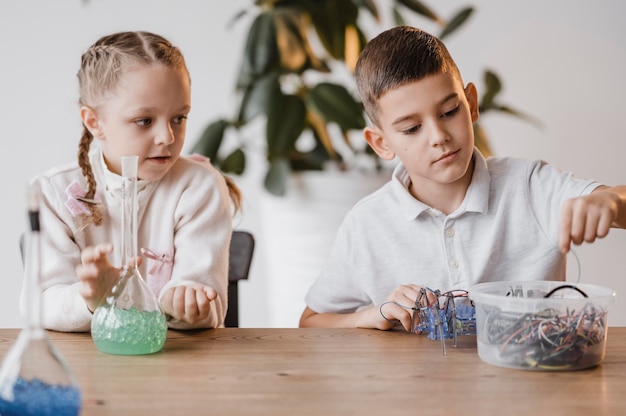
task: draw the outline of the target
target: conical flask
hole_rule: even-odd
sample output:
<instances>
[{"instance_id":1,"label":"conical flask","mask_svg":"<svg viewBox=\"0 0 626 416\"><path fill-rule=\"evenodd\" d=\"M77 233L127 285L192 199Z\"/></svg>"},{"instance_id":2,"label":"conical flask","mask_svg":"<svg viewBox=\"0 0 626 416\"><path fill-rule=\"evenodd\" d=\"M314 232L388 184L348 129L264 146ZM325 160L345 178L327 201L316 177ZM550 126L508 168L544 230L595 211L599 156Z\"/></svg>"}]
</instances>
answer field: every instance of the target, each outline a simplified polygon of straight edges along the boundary
<instances>
[{"instance_id":1,"label":"conical flask","mask_svg":"<svg viewBox=\"0 0 626 416\"><path fill-rule=\"evenodd\" d=\"M124 156L122 160L122 206L121 237L121 269L119 278L102 300L94 312L91 325L92 339L98 350L109 354L132 355L151 354L161 350L165 342L167 331L167 322L155 296L139 272L137 260L137 156Z\"/></svg>"},{"instance_id":2,"label":"conical flask","mask_svg":"<svg viewBox=\"0 0 626 416\"><path fill-rule=\"evenodd\" d=\"M81 407L81 391L70 369L54 347L46 332L41 325L40 248L39 199L39 187L34 184L28 187L27 197L29 222L30 227L25 246L25 289L28 305L26 317L26 326L20 333L18 338L5 357L0 370L0 416L16 415L32 415L43 416L78 415Z\"/></svg>"}]
</instances>

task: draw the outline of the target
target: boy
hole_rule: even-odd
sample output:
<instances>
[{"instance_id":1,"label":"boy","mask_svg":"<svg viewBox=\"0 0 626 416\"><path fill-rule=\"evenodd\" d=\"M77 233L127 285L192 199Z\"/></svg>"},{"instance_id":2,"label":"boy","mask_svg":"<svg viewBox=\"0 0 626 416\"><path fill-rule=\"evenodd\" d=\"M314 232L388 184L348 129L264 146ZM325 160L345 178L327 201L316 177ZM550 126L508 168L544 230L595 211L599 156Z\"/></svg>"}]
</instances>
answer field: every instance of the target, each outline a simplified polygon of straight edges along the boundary
<instances>
[{"instance_id":1,"label":"boy","mask_svg":"<svg viewBox=\"0 0 626 416\"><path fill-rule=\"evenodd\" d=\"M626 228L626 186L608 187L593 181L578 179L541 161L528 161L510 158L484 158L475 147L472 125L479 117L476 88L471 82L464 86L459 70L442 42L434 36L412 27L396 27L380 34L366 45L359 58L356 69L357 85L367 113L374 126L364 128L365 139L375 152L384 160L400 159L390 182L358 203L347 215L339 229L326 266L305 297L307 306L300 319L300 327L358 327L388 329L398 322L407 330L411 330L411 309L422 287L446 291L464 289L483 281L544 280L565 280L566 253L572 243L592 242L607 235L611 227ZM435 299L429 292L429 302Z\"/></svg>"}]
</instances>

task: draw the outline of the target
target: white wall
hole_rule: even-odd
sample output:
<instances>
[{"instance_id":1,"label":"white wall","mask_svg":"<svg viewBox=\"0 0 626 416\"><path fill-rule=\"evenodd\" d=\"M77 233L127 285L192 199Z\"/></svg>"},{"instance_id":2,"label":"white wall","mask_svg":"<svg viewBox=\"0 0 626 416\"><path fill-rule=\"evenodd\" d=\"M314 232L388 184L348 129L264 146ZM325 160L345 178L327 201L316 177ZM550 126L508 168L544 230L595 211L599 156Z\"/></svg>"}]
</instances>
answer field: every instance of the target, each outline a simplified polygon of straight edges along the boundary
<instances>
[{"instance_id":1,"label":"white wall","mask_svg":"<svg viewBox=\"0 0 626 416\"><path fill-rule=\"evenodd\" d=\"M232 0L221 2L201 0L67 0L52 2L44 0L0 2L0 122L4 139L5 161L0 167L0 183L5 195L0 224L0 251L5 269L0 286L0 327L18 327L22 325L17 304L23 276L17 242L26 222L23 198L25 185L29 178L47 168L75 158L80 129L76 103L77 93L75 76L81 53L100 36L113 31L143 29L161 33L180 46L184 53L192 76L192 110L188 126L187 150L208 120L232 110L234 80L249 19L229 27L229 19L239 10L252 4L252 0ZM507 116L487 114L483 120L496 154L545 159L582 177L592 177L609 184L626 183L626 172L622 162L626 144L621 132L624 117L626 90L626 30L620 20L626 13L626 3L616 0L575 3L565 0L504 2L497 0L451 1L445 3L430 1L431 6L447 17L463 5L475 3L476 11L470 22L447 42L467 81L473 81L482 89L482 69L493 68L504 80L503 101L540 119L544 124L542 130ZM626 284L624 277L626 246L626 232L615 230L606 239L576 249L581 261L583 282L609 286L617 291L617 302L610 315L611 325L626 326ZM264 259L260 255L255 258L250 281L241 283L241 326L275 326L265 303ZM244 218L239 226L259 233L259 243L263 241L256 212L259 177L250 174L238 179L246 195ZM420 19L413 19L411 23L435 30ZM383 28L372 26L370 35ZM569 273L575 278L576 270L574 266Z\"/></svg>"}]
</instances>

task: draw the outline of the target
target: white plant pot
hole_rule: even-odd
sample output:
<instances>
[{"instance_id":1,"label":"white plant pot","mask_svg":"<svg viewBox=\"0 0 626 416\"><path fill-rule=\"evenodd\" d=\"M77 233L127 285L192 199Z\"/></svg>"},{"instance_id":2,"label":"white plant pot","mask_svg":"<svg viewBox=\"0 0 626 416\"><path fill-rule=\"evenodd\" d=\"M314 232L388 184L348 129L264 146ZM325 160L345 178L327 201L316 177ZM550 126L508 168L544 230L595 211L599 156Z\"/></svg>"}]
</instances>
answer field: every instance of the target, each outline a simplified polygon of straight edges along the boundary
<instances>
[{"instance_id":1,"label":"white plant pot","mask_svg":"<svg viewBox=\"0 0 626 416\"><path fill-rule=\"evenodd\" d=\"M322 171L295 174L290 180L286 196L277 197L265 192L260 192L257 206L260 224L257 239L258 254L263 257L262 265L263 269L262 276L265 282L268 319L270 327L297 327L300 316L305 307L304 296L320 272L325 262L337 230L348 210L360 199L377 189L390 179L391 174L388 170L376 173Z\"/></svg>"}]
</instances>

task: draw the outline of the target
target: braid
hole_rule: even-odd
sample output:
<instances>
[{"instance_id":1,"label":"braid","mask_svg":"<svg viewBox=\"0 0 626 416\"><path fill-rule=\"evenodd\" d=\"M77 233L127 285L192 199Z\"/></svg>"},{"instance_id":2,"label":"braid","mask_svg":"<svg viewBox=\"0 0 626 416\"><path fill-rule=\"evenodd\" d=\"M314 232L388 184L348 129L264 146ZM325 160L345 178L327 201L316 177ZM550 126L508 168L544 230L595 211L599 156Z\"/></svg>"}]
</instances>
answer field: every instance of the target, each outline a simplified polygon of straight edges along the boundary
<instances>
[{"instance_id":1,"label":"braid","mask_svg":"<svg viewBox=\"0 0 626 416\"><path fill-rule=\"evenodd\" d=\"M92 135L86 127L83 127L83 133L79 142L78 161L79 166L88 186L88 191L83 197L89 199L94 199L97 187L89 157L89 151L90 145L93 139ZM102 222L102 213L98 204L88 204L91 215L90 221L99 226Z\"/></svg>"}]
</instances>

